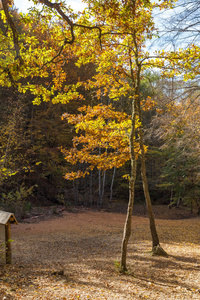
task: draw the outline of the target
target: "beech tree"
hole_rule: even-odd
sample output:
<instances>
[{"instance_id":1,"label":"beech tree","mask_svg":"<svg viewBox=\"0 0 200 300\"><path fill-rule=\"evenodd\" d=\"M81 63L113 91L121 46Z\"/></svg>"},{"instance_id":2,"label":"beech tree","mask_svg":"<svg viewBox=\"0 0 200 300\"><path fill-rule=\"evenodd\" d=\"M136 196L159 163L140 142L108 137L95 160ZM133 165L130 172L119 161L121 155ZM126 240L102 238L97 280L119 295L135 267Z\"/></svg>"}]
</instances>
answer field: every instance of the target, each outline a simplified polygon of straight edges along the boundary
<instances>
[{"instance_id":1,"label":"beech tree","mask_svg":"<svg viewBox=\"0 0 200 300\"><path fill-rule=\"evenodd\" d=\"M104 190L106 170L113 169L110 198L112 198L112 189L116 168L123 166L126 162L130 160L129 137L131 125L129 116L122 112L117 111L110 105L99 104L99 105L93 107L89 106L79 108L80 114L75 115L65 114L62 116L71 124L75 126L76 135L73 139L73 147L70 149L62 149L66 160L72 164L78 170L69 172L65 174L65 178L69 180L73 180L87 176L89 176L94 169L98 169L99 183L99 201L98 205L102 206ZM138 154L139 156L139 145L137 142ZM101 183L101 173L103 175L103 179Z\"/></svg>"},{"instance_id":2,"label":"beech tree","mask_svg":"<svg viewBox=\"0 0 200 300\"><path fill-rule=\"evenodd\" d=\"M101 104L93 107L85 106L78 109L81 113L77 115L63 114L63 118L66 118L70 124L74 124L75 126L76 133L82 132L73 138L73 148L68 150L64 149L62 150L65 155L65 159L69 162L74 165L78 162L88 164L88 166L84 172L76 171L78 172L70 172L65 174L65 178L72 180L75 178L84 177L85 175L89 175L89 170L93 170L96 166L98 170L104 170L111 169L115 167L119 168L129 160L130 160L130 152L128 139L130 132L130 118L124 113L115 111L111 105L107 106ZM137 152L139 156L139 146L137 142Z\"/></svg>"}]
</instances>

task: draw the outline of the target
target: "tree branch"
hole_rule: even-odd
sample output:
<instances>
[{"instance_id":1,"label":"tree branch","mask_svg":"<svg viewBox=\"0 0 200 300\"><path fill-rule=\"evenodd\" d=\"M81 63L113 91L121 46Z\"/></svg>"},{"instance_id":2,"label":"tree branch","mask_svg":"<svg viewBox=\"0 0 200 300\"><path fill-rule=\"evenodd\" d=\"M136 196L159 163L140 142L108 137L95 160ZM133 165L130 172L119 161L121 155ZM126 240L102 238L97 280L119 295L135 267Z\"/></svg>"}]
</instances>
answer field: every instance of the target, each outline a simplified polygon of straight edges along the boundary
<instances>
[{"instance_id":1,"label":"tree branch","mask_svg":"<svg viewBox=\"0 0 200 300\"><path fill-rule=\"evenodd\" d=\"M22 63L23 65L23 61L22 58L20 54L20 50L18 38L18 33L14 23L10 15L8 7L8 3L7 0L2 0L2 3L6 18L9 25L12 31L13 35L13 40L16 53L16 58L14 59L19 59L21 65Z\"/></svg>"},{"instance_id":2,"label":"tree branch","mask_svg":"<svg viewBox=\"0 0 200 300\"><path fill-rule=\"evenodd\" d=\"M39 3L41 3L51 8L56 10L61 17L65 20L70 27L71 33L71 40L65 40L65 44L73 44L73 43L75 40L74 27L80 27L85 28L90 30L94 29L98 29L99 31L99 35L100 45L102 49L101 41L101 37L102 35L101 28L98 26L89 26L76 23L72 23L74 22L65 14L61 8L61 3L53 3L48 0L39 0Z\"/></svg>"}]
</instances>

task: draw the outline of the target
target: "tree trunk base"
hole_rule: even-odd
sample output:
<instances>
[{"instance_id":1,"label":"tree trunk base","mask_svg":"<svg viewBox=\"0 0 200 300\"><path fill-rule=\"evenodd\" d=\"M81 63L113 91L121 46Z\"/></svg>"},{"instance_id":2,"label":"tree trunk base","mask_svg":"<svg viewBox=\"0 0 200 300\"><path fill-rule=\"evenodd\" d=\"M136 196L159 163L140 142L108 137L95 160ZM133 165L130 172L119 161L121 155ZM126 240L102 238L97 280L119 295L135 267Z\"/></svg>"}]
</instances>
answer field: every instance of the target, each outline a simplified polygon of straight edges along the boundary
<instances>
[{"instance_id":1,"label":"tree trunk base","mask_svg":"<svg viewBox=\"0 0 200 300\"><path fill-rule=\"evenodd\" d=\"M168 255L166 251L159 245L161 244L158 245L153 247L152 251L152 255L157 255L161 256L168 257Z\"/></svg>"},{"instance_id":2,"label":"tree trunk base","mask_svg":"<svg viewBox=\"0 0 200 300\"><path fill-rule=\"evenodd\" d=\"M125 268L121 266L119 269L119 273L124 274L125 274L129 271L128 270L125 266Z\"/></svg>"}]
</instances>

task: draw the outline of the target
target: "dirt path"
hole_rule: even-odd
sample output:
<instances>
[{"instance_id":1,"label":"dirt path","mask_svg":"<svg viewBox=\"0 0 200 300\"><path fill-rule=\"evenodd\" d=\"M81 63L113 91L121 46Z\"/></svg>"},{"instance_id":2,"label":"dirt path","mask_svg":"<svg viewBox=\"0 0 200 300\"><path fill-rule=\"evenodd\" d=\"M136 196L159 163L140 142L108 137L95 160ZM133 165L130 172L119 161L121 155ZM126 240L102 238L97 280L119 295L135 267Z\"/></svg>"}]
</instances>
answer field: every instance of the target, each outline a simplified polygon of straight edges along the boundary
<instances>
[{"instance_id":1,"label":"dirt path","mask_svg":"<svg viewBox=\"0 0 200 300\"><path fill-rule=\"evenodd\" d=\"M0 274L0 299L65 299L69 300L76 299L154 299L200 299L200 218L196 218L181 220L175 220L157 219L156 222L162 246L171 255L167 258L150 256L151 241L147 217L133 216L133 230L128 251L128 257L129 275L120 275L117 270L119 260L122 234L125 218L124 214L85 210L77 213L64 212L62 216L35 223L21 223L12 227L13 266L2 266Z\"/></svg>"}]
</instances>

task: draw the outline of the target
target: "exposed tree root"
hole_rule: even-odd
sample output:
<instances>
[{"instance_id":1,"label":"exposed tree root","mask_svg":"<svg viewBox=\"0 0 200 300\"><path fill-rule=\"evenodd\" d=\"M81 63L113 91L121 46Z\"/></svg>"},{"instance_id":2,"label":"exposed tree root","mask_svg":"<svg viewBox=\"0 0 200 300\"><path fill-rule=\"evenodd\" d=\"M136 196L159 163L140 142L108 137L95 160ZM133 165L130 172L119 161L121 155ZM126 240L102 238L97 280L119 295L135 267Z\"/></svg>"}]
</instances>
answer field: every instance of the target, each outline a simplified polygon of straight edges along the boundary
<instances>
[{"instance_id":1,"label":"exposed tree root","mask_svg":"<svg viewBox=\"0 0 200 300\"><path fill-rule=\"evenodd\" d=\"M159 245L161 244L158 245L153 247L152 250L152 255L157 255L161 256L168 257L168 255L166 251Z\"/></svg>"}]
</instances>

